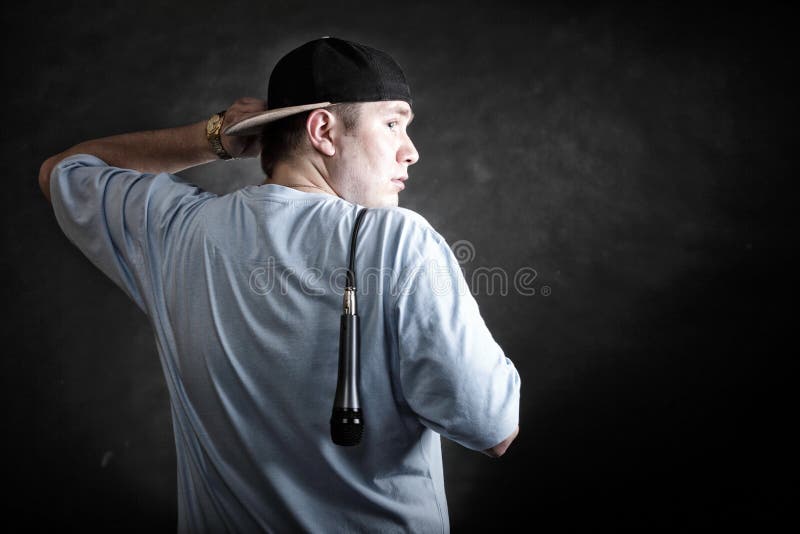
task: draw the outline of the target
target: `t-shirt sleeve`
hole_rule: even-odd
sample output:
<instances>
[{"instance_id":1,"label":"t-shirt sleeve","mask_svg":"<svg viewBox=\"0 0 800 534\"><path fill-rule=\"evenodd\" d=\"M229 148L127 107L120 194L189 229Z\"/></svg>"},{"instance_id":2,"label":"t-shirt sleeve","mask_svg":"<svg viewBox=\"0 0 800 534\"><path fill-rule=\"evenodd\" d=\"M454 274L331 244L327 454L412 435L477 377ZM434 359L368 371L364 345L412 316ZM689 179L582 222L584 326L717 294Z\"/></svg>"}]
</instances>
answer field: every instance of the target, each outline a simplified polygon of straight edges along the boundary
<instances>
[{"instance_id":1,"label":"t-shirt sleeve","mask_svg":"<svg viewBox=\"0 0 800 534\"><path fill-rule=\"evenodd\" d=\"M468 287L456 258L442 237L430 227L422 232L421 243L415 244L418 260L405 274L396 302L398 329L400 383L406 401L422 423L447 438L473 450L485 450L505 440L515 429L519 421L519 402L521 381L516 368L493 338L480 314L477 302Z\"/></svg>"},{"instance_id":2,"label":"t-shirt sleeve","mask_svg":"<svg viewBox=\"0 0 800 534\"><path fill-rule=\"evenodd\" d=\"M97 267L125 292L143 312L148 313L146 301L152 287L152 273L148 266L158 264L167 240L170 228L177 228L194 206L215 195L203 191L193 185L181 182L176 176L165 173L149 174L110 166L95 156L80 154L65 158L53 168L50 184L51 200L57 222L67 237Z\"/></svg>"}]
</instances>

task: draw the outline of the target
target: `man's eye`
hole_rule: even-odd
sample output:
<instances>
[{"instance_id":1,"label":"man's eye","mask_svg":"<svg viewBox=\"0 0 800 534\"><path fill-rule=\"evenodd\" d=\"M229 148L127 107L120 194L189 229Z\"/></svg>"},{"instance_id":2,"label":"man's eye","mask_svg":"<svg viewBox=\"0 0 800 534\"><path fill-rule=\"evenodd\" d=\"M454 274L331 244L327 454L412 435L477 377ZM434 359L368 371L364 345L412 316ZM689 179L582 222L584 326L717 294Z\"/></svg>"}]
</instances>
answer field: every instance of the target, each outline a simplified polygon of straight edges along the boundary
<instances>
[{"instance_id":1,"label":"man's eye","mask_svg":"<svg viewBox=\"0 0 800 534\"><path fill-rule=\"evenodd\" d=\"M399 123L396 121L392 121L387 124L391 129Z\"/></svg>"}]
</instances>

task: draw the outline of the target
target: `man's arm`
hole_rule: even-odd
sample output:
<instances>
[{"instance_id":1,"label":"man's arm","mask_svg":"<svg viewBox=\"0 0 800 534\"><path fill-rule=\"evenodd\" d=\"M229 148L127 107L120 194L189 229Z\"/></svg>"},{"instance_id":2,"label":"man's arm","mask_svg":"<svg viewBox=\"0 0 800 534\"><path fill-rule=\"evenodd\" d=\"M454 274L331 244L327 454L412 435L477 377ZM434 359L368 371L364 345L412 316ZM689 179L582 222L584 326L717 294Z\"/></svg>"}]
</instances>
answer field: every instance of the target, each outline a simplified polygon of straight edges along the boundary
<instances>
[{"instance_id":1,"label":"man's arm","mask_svg":"<svg viewBox=\"0 0 800 534\"><path fill-rule=\"evenodd\" d=\"M62 159L75 154L88 154L96 156L110 166L136 170L140 172L153 173L165 172L175 173L188 168L218 159L207 140L205 131L206 120L189 125L172 128L123 134L82 142L66 150L47 159L40 167L39 184L44 195L50 202L50 177L53 169ZM235 157L252 157L260 153L260 143L256 136L250 137L242 137L222 135L222 142L228 152ZM238 100L226 111L224 124L236 122L245 114L263 110L265 106L264 101L256 98L243 98Z\"/></svg>"},{"instance_id":2,"label":"man's arm","mask_svg":"<svg viewBox=\"0 0 800 534\"><path fill-rule=\"evenodd\" d=\"M466 448L494 457L503 455L518 433L521 379L517 370L490 333L460 268L459 262L445 240L421 217L400 211L408 238L397 247L395 267L400 274L394 306L398 335L398 386L408 407L423 425Z\"/></svg>"},{"instance_id":3,"label":"man's arm","mask_svg":"<svg viewBox=\"0 0 800 534\"><path fill-rule=\"evenodd\" d=\"M502 442L489 449L482 451L485 454L493 458L498 458L504 454L510 445L517 436L519 432L519 426L518 426L511 435Z\"/></svg>"}]
</instances>

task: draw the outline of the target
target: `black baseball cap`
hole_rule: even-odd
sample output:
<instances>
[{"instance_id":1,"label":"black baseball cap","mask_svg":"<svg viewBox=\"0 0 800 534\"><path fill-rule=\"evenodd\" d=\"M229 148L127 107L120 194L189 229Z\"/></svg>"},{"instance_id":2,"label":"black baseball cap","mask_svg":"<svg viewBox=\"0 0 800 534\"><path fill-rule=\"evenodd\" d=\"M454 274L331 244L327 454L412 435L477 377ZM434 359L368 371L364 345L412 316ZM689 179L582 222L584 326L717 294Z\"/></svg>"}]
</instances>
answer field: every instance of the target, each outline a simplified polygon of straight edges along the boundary
<instances>
[{"instance_id":1,"label":"black baseball cap","mask_svg":"<svg viewBox=\"0 0 800 534\"><path fill-rule=\"evenodd\" d=\"M283 56L274 67L269 79L268 87L267 110L249 115L242 120L225 128L224 133L228 135L254 135L259 133L265 124L291 115L340 103L365 102L400 100L412 103L410 90L404 74L397 62L386 53L366 45L334 37L323 37L304 44Z\"/></svg>"}]
</instances>

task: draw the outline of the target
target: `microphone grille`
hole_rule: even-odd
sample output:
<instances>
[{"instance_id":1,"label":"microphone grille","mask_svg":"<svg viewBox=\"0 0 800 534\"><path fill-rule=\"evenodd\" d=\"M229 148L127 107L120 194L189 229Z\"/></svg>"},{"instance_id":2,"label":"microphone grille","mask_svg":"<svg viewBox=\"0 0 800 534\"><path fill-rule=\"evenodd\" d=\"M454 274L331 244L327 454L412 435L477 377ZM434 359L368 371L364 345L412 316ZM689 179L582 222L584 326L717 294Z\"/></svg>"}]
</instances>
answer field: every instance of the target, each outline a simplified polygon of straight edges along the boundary
<instances>
[{"instance_id":1,"label":"microphone grille","mask_svg":"<svg viewBox=\"0 0 800 534\"><path fill-rule=\"evenodd\" d=\"M353 446L359 444L362 438L363 432L363 417L360 409L340 408L334 407L330 421L331 427L331 437L334 444L344 446Z\"/></svg>"}]
</instances>

